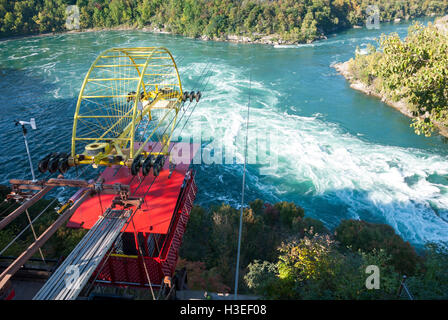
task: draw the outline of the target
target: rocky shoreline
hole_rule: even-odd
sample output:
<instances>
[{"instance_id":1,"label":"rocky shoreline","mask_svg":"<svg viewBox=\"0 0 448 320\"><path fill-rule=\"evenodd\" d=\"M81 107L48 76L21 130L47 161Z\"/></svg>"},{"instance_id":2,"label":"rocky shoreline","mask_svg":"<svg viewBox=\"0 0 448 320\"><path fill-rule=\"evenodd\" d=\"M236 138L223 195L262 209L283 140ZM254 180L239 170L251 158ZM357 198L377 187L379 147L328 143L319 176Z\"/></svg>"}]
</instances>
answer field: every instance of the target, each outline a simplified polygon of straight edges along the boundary
<instances>
[{"instance_id":1,"label":"rocky shoreline","mask_svg":"<svg viewBox=\"0 0 448 320\"><path fill-rule=\"evenodd\" d=\"M280 34L269 34L269 35L258 33L252 33L252 35L240 35L230 34L219 37L211 37L204 35L195 38L183 35L179 35L191 39L197 39L205 41L212 41L237 43L260 44L276 46L277 45L296 45L315 42L321 40L326 40L327 36L322 33L320 36L312 41L302 42L294 41L283 39ZM29 37L51 36L54 35L80 33L89 32L112 31L123 31L138 30L158 34L166 34L177 35L177 34L169 31L165 28L160 28L152 26L138 27L137 26L121 25L122 26L111 27L109 28L99 27L68 31L55 32L32 34L15 36L4 38L0 38L0 41ZM390 22L399 23L402 19L395 19L391 20L386 20L382 22ZM351 27L357 29L364 27L361 25L354 25ZM410 20L407 16L404 20ZM433 13L431 17L436 16ZM335 32L338 30L334 30L331 32Z\"/></svg>"},{"instance_id":2,"label":"rocky shoreline","mask_svg":"<svg viewBox=\"0 0 448 320\"><path fill-rule=\"evenodd\" d=\"M407 104L404 100L393 101L383 94L379 93L375 90L373 86L366 85L366 84L354 78L353 74L350 71L349 65L350 61L345 62L337 63L333 65L336 70L349 81L351 88L362 92L367 95L373 96L380 99L383 102L397 110L406 116L410 118L415 119L416 117L412 115ZM447 138L448 138L448 128L437 123L435 123L439 134Z\"/></svg>"},{"instance_id":3,"label":"rocky shoreline","mask_svg":"<svg viewBox=\"0 0 448 320\"><path fill-rule=\"evenodd\" d=\"M282 39L279 34L272 34L268 35L253 33L252 36L238 35L225 35L221 37L210 37L206 35L203 35L197 38L180 35L180 36L192 39L196 39L204 41L216 41L221 42L244 43L253 44L278 45L296 45L300 44L299 42ZM103 28L92 28L76 30L46 33L23 35L15 36L4 38L0 38L0 41L32 37L51 36L65 34L74 34L91 32L110 31L124 31L139 30L145 32L157 34L165 34L176 35L176 34L160 28L147 26L142 28L138 28L133 26L117 26L119 27ZM327 39L326 35L321 35L320 37L314 40L315 41ZM310 43L314 41L309 41L306 43Z\"/></svg>"}]
</instances>

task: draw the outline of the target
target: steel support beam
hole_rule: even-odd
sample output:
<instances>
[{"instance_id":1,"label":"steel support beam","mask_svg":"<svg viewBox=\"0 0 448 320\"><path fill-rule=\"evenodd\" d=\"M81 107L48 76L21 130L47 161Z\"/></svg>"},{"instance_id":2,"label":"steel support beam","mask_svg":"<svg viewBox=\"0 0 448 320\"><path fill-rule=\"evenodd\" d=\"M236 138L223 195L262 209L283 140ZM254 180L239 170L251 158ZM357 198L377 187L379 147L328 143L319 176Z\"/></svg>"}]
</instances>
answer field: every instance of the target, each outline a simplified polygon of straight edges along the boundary
<instances>
[{"instance_id":1,"label":"steel support beam","mask_svg":"<svg viewBox=\"0 0 448 320\"><path fill-rule=\"evenodd\" d=\"M115 191L116 194L117 189L121 188L122 191L129 191L129 185L113 184L102 184L102 182L96 183L90 183L84 180L70 179L59 179L53 178L46 181L42 181L34 182L31 180L27 180L11 179L10 182L13 186L16 186L20 189L32 189L48 187L64 187L85 188L89 188L94 189L97 185L101 186L102 191L108 192L109 191Z\"/></svg>"},{"instance_id":2,"label":"steel support beam","mask_svg":"<svg viewBox=\"0 0 448 320\"><path fill-rule=\"evenodd\" d=\"M84 194L65 212L48 228L43 232L41 236L32 244L7 268L4 271L0 276L0 291L8 282L12 277L48 240L72 215L76 210L91 194L91 190L86 190Z\"/></svg>"},{"instance_id":3,"label":"steel support beam","mask_svg":"<svg viewBox=\"0 0 448 320\"><path fill-rule=\"evenodd\" d=\"M11 222L23 213L23 212L34 204L53 188L53 186L47 186L42 189L42 190L35 194L32 198L28 200L10 214L0 221L0 230L1 230L5 227Z\"/></svg>"}]
</instances>

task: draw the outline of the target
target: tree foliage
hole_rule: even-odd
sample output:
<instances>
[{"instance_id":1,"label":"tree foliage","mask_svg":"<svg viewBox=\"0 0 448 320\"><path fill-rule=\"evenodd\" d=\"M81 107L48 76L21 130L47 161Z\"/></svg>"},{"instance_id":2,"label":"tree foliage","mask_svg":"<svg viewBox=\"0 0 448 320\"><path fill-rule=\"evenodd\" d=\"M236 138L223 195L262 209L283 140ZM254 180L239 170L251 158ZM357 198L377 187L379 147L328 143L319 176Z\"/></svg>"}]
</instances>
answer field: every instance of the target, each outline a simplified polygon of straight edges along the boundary
<instances>
[{"instance_id":1,"label":"tree foliage","mask_svg":"<svg viewBox=\"0 0 448 320\"><path fill-rule=\"evenodd\" d=\"M72 229L62 226L45 244L42 248L44 257L57 259L67 256L87 232L85 229ZM37 236L41 235L59 216L55 209L60 204L52 199L47 199L43 198L38 201L31 207L27 210L32 221L36 218L36 220L33 224ZM25 214L22 214L4 229L0 230L0 250L2 250L25 228L29 227L29 220ZM35 239L32 232L29 228L2 254L5 256L19 256ZM1 219L18 207L20 205L16 203L13 204L3 200L7 197L5 196L11 192L9 188L0 186L0 210L3 214L0 218ZM34 258L40 258L39 253L35 253ZM36 217L43 212L39 218Z\"/></svg>"},{"instance_id":2,"label":"tree foliage","mask_svg":"<svg viewBox=\"0 0 448 320\"><path fill-rule=\"evenodd\" d=\"M344 246L350 246L352 250L356 251L361 250L365 252L382 249L390 255L392 263L396 271L402 274L410 275L414 274L421 261L415 250L409 243L404 241L401 237L397 235L391 226L384 224L375 224L360 220L343 220L335 230L335 238Z\"/></svg>"},{"instance_id":3,"label":"tree foliage","mask_svg":"<svg viewBox=\"0 0 448 320\"><path fill-rule=\"evenodd\" d=\"M414 277L411 277L407 282L415 298L420 299L448 299L448 248L446 244L440 244L430 243L426 245L426 252L424 262Z\"/></svg>"},{"instance_id":4,"label":"tree foliage","mask_svg":"<svg viewBox=\"0 0 448 320\"><path fill-rule=\"evenodd\" d=\"M448 1L414 0L409 1L395 0L305 0L301 1L287 0L262 1L256 0L223 0L219 1L203 0L69 0L0 0L0 36L60 31L65 30L65 9L67 5L77 4L80 10L80 24L82 28L109 28L119 26L141 27L149 26L192 37L207 36L220 39L226 35L242 35L253 37L260 35L277 35L283 39L295 42L302 42L315 40L328 33L365 23L367 5L378 4L382 21L388 21L398 18L412 18L428 14L446 14L448 9Z\"/></svg>"},{"instance_id":5,"label":"tree foliage","mask_svg":"<svg viewBox=\"0 0 448 320\"><path fill-rule=\"evenodd\" d=\"M399 284L399 277L390 264L390 257L382 250L366 253L362 252L350 253L344 253L335 241L330 235L320 235L316 233L311 233L301 239L294 239L284 243L280 246L278 259L276 263L255 261L248 267L249 271L244 278L248 287L258 294L269 299L393 299ZM365 285L366 274L365 270L367 266L372 264L377 265L381 270L381 285L379 290L368 290Z\"/></svg>"},{"instance_id":6,"label":"tree foliage","mask_svg":"<svg viewBox=\"0 0 448 320\"><path fill-rule=\"evenodd\" d=\"M207 270L204 262L196 261L188 261L180 258L177 264L177 268L180 269L185 268L187 272L187 278L188 288L191 290L204 290L212 292L219 292L221 293L230 292L230 288L222 282L222 278L215 268Z\"/></svg>"},{"instance_id":7,"label":"tree foliage","mask_svg":"<svg viewBox=\"0 0 448 320\"><path fill-rule=\"evenodd\" d=\"M190 218L179 256L189 261L200 261L204 262L208 270L215 268L222 277L223 283L232 288L235 269L240 211L226 204L213 207L208 210L195 206L190 213ZM272 205L261 200L256 200L243 210L243 219L242 242L240 262L240 275L244 275L248 264L255 259L274 261L277 255L277 248L286 238L305 234L307 229L316 229L329 233L320 221L309 218L305 218L303 209L293 203L282 202Z\"/></svg>"},{"instance_id":8,"label":"tree foliage","mask_svg":"<svg viewBox=\"0 0 448 320\"><path fill-rule=\"evenodd\" d=\"M403 99L408 105L412 113L415 117L411 125L417 134L431 135L437 123L445 126L448 125L448 34L431 24L425 27L418 22L409 28L408 36L403 40L395 33L387 36L383 35L379 41L380 49L376 52L372 46L368 55L357 55L355 59L350 61L352 74L358 79L369 85L373 84L376 91L384 94L396 101Z\"/></svg>"}]
</instances>

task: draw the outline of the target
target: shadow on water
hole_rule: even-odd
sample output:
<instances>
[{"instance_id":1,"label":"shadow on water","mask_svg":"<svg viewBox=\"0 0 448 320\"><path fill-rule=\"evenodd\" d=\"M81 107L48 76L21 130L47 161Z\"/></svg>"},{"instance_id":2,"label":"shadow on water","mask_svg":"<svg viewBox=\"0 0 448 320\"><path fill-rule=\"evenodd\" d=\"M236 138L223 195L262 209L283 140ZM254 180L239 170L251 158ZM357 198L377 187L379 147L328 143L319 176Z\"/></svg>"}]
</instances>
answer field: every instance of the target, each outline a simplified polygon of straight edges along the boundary
<instances>
[{"instance_id":1,"label":"shadow on water","mask_svg":"<svg viewBox=\"0 0 448 320\"><path fill-rule=\"evenodd\" d=\"M37 77L30 72L19 69L7 68L0 66L0 90L2 94L0 97L0 102L2 106L2 120L14 115L20 115L24 113L31 112L44 98L45 94L48 89L55 88L50 84L46 83L43 79Z\"/></svg>"}]
</instances>

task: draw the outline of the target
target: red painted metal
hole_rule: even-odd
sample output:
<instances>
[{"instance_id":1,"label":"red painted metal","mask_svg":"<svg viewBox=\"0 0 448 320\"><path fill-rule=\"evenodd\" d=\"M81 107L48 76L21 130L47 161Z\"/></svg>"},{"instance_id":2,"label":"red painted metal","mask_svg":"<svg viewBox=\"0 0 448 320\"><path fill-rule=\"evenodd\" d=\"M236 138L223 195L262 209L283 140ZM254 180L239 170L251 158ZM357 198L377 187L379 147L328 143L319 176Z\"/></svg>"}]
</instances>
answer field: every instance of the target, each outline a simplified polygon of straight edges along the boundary
<instances>
[{"instance_id":1,"label":"red painted metal","mask_svg":"<svg viewBox=\"0 0 448 320\"><path fill-rule=\"evenodd\" d=\"M176 143L173 149L179 150L184 150L188 148L191 152L183 159L183 163L177 164L173 173L169 178L169 164L166 160L164 168L160 173L152 187L151 185L154 178L152 173L145 178L141 175L141 170L138 176L134 177L130 174L130 169L124 166L114 166L105 169L101 175L104 180L104 184L111 184L118 183L130 186L131 194L136 197L144 197L144 203L141 208L135 213L132 224L127 227L126 232L146 232L160 234L167 234L181 188L181 187L188 170L190 162L198 148L198 144ZM67 226L71 228L81 228L90 229L96 222L103 211L110 206L115 196L106 194L97 195L95 194L82 204L71 218ZM154 150L161 151L157 144L153 144L144 148L147 151Z\"/></svg>"},{"instance_id":2,"label":"red painted metal","mask_svg":"<svg viewBox=\"0 0 448 320\"><path fill-rule=\"evenodd\" d=\"M165 276L173 277L178 258L178 254L189 217L190 213L197 190L192 172L190 171L191 176L179 197L177 208L170 225L168 233L157 257L128 256L112 254L102 262L93 277L101 283L107 283L111 285L122 286L148 286L148 280L143 265L142 261L145 262L149 277L152 285L160 285Z\"/></svg>"},{"instance_id":3,"label":"red painted metal","mask_svg":"<svg viewBox=\"0 0 448 320\"><path fill-rule=\"evenodd\" d=\"M133 286L144 287L148 286L147 271L152 285L160 285L165 276L173 277L182 240L197 191L193 171L189 169L189 165L198 148L197 144L177 143L174 150L189 150L188 155L182 155L183 163L177 164L175 169L169 178L169 165L167 160L163 170L152 185L154 178L151 173L146 179L142 176L132 178L128 167L107 167L101 175L105 184L112 184L117 183L129 185L133 197L144 197L144 204L136 212L132 221L122 232L137 234L141 233L145 241L145 246L141 248L144 256L137 255L123 255L113 251L111 255L107 255L92 277L99 283L117 286ZM66 225L73 228L83 228L90 229L97 220L102 211L110 206L115 195L95 195L86 200L78 209ZM158 251L156 256L145 256L148 250L146 243L149 237L158 235ZM156 144L152 144L147 149L158 150ZM146 272L143 264L146 266Z\"/></svg>"}]
</instances>

